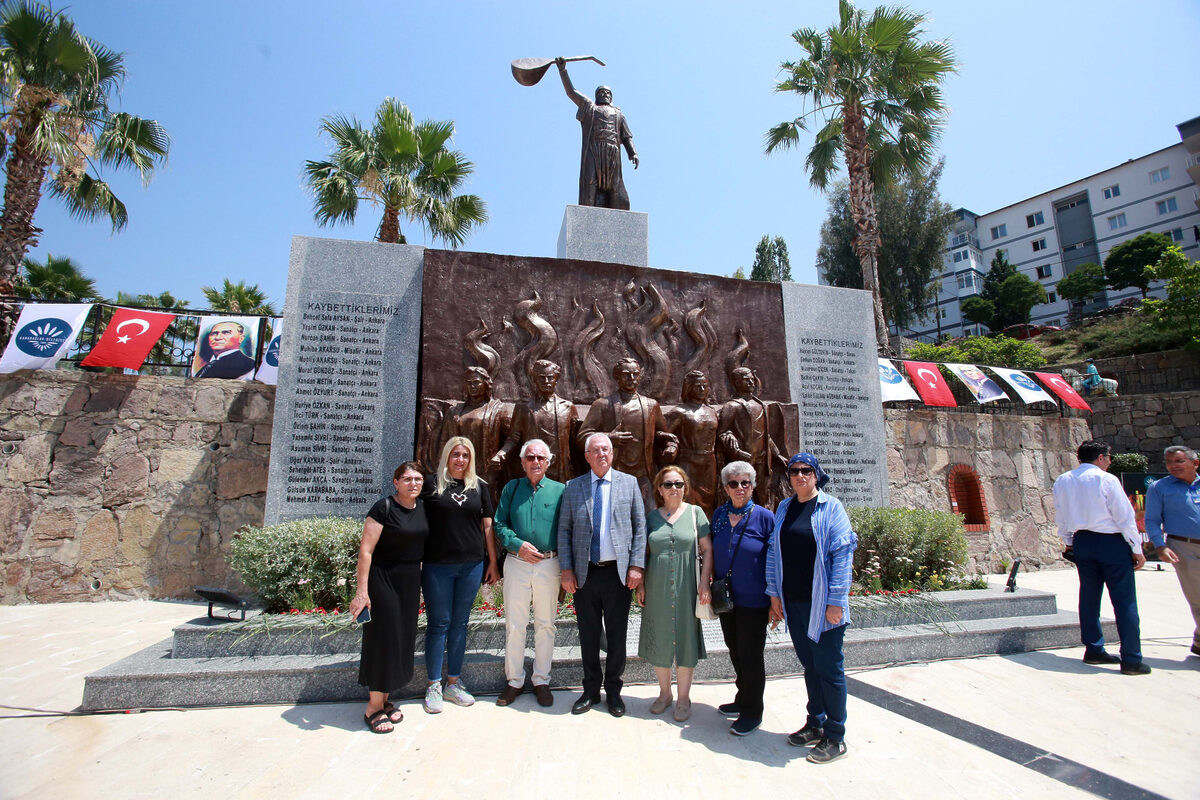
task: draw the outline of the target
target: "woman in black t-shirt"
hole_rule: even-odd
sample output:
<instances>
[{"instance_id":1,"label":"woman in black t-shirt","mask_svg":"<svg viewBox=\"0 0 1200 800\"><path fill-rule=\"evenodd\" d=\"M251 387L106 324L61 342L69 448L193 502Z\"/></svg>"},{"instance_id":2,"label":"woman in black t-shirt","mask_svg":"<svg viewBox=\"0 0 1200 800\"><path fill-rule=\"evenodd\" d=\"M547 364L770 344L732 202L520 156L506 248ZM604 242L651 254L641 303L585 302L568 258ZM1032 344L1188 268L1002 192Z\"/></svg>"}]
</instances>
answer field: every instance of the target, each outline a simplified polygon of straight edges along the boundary
<instances>
[{"instance_id":1,"label":"woman in black t-shirt","mask_svg":"<svg viewBox=\"0 0 1200 800\"><path fill-rule=\"evenodd\" d=\"M378 501L367 513L358 559L356 593L348 610L354 618L365 608L370 608L371 620L363 628L359 683L369 688L369 699L364 716L367 727L374 733L390 733L404 716L388 699L390 692L401 688L412 679L419 606L420 566L429 530L424 507L419 497L424 481L419 463L411 461L398 466L394 474L395 493Z\"/></svg>"},{"instance_id":2,"label":"woman in black t-shirt","mask_svg":"<svg viewBox=\"0 0 1200 800\"><path fill-rule=\"evenodd\" d=\"M442 450L437 474L427 477L421 496L429 518L430 530L422 572L422 585L428 621L425 644L425 659L429 681L424 703L426 712L439 713L443 707L443 697L460 706L473 705L474 699L459 680L464 659L468 619L481 582L494 583L499 580L492 524L493 511L491 493L487 483L476 475L476 457L472 443L465 437L456 436L449 439ZM445 661L447 684L443 693L441 680Z\"/></svg>"}]
</instances>

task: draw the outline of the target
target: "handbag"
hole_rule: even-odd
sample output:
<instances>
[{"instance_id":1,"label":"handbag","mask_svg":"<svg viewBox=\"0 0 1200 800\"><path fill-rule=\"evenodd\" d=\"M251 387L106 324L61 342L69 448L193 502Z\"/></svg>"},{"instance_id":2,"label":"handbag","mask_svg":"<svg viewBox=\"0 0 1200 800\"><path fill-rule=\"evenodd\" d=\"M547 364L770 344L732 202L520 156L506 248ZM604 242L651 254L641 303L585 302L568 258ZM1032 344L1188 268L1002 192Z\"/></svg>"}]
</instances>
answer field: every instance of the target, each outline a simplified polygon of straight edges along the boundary
<instances>
[{"instance_id":1,"label":"handbag","mask_svg":"<svg viewBox=\"0 0 1200 800\"><path fill-rule=\"evenodd\" d=\"M745 532L750 514L746 513L739 525L741 530L736 543L732 549L733 554L726 575L720 579L713 580L710 589L712 597L711 604L713 611L719 615L733 610L734 606L730 582L734 560L742 538Z\"/></svg>"},{"instance_id":2,"label":"handbag","mask_svg":"<svg viewBox=\"0 0 1200 800\"><path fill-rule=\"evenodd\" d=\"M717 619L717 615L713 608L711 601L708 603L701 603L698 596L695 611L695 616L701 620L713 620ZM699 590L702 573L699 552L697 552L697 557L695 561L696 568L697 586ZM693 521L694 529L698 535L698 526L696 523L696 513L697 507L693 505Z\"/></svg>"}]
</instances>

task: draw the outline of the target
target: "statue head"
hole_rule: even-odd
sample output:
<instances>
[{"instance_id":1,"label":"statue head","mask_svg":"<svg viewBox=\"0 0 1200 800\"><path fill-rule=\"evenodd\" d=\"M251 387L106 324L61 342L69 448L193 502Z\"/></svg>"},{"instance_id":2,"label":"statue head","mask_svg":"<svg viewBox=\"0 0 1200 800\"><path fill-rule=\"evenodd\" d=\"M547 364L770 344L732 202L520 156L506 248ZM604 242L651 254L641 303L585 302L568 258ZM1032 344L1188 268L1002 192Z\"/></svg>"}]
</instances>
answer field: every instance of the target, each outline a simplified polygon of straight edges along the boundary
<instances>
[{"instance_id":1,"label":"statue head","mask_svg":"<svg viewBox=\"0 0 1200 800\"><path fill-rule=\"evenodd\" d=\"M642 372L642 367L635 359L627 357L617 361L612 370L612 375L620 390L627 393L636 392Z\"/></svg>"},{"instance_id":2,"label":"statue head","mask_svg":"<svg viewBox=\"0 0 1200 800\"><path fill-rule=\"evenodd\" d=\"M595 101L597 105L610 105L612 102L612 91L610 87L602 85L598 87L595 92Z\"/></svg>"},{"instance_id":3,"label":"statue head","mask_svg":"<svg viewBox=\"0 0 1200 800\"><path fill-rule=\"evenodd\" d=\"M546 399L555 394L557 383L561 375L561 368L555 362L545 359L539 359L531 366L531 377L534 388L540 396Z\"/></svg>"},{"instance_id":4,"label":"statue head","mask_svg":"<svg viewBox=\"0 0 1200 800\"><path fill-rule=\"evenodd\" d=\"M466 368L464 372L464 386L466 397L473 402L479 402L490 399L493 381L487 370L481 367L475 366Z\"/></svg>"},{"instance_id":5,"label":"statue head","mask_svg":"<svg viewBox=\"0 0 1200 800\"><path fill-rule=\"evenodd\" d=\"M757 381L753 370L748 367L739 367L730 372L730 378L735 390L740 394L753 394L757 385Z\"/></svg>"},{"instance_id":6,"label":"statue head","mask_svg":"<svg viewBox=\"0 0 1200 800\"><path fill-rule=\"evenodd\" d=\"M706 374L700 370L691 370L684 376L681 393L681 398L683 402L702 404L706 402L709 394L709 384Z\"/></svg>"}]
</instances>

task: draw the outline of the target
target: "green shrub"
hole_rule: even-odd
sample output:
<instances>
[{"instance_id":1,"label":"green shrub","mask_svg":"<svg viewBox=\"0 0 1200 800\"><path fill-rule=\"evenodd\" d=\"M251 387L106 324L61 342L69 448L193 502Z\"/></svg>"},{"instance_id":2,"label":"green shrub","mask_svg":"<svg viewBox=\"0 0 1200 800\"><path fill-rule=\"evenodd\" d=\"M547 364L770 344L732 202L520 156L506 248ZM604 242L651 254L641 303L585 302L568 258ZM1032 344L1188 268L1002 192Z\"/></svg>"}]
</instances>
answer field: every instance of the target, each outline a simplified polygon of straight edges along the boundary
<instances>
[{"instance_id":1,"label":"green shrub","mask_svg":"<svg viewBox=\"0 0 1200 800\"><path fill-rule=\"evenodd\" d=\"M1113 455L1108 472L1118 476L1124 473L1149 472L1149 460L1145 455L1138 453L1118 453Z\"/></svg>"},{"instance_id":2,"label":"green shrub","mask_svg":"<svg viewBox=\"0 0 1200 800\"><path fill-rule=\"evenodd\" d=\"M227 561L264 603L268 612L283 612L291 609L346 608L354 591L354 577L363 526L362 519L326 517L297 520L264 527L247 526L236 532Z\"/></svg>"},{"instance_id":3,"label":"green shrub","mask_svg":"<svg viewBox=\"0 0 1200 800\"><path fill-rule=\"evenodd\" d=\"M906 348L905 357L911 360L972 364L987 366L999 366L1017 369L1035 369L1044 366L1046 361L1040 350L1033 342L1018 340L998 334L993 336L971 336L955 344L939 345L916 343Z\"/></svg>"},{"instance_id":4,"label":"green shrub","mask_svg":"<svg viewBox=\"0 0 1200 800\"><path fill-rule=\"evenodd\" d=\"M958 588L967 580L964 576L967 560L967 543L961 517L955 513L920 509L853 507L848 512L859 540L854 559L853 580L864 591L916 589L936 590Z\"/></svg>"}]
</instances>

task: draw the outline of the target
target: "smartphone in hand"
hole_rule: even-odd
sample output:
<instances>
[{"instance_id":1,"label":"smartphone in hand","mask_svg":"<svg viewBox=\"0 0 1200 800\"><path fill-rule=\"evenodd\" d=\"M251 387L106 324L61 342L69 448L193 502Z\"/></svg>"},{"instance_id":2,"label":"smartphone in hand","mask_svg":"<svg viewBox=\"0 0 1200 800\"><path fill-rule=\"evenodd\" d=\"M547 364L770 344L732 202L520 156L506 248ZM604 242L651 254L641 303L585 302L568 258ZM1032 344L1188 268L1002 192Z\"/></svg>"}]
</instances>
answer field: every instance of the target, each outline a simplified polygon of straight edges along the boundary
<instances>
[{"instance_id":1,"label":"smartphone in hand","mask_svg":"<svg viewBox=\"0 0 1200 800\"><path fill-rule=\"evenodd\" d=\"M370 608L368 606L364 606L360 613L356 616L355 621L361 624L369 623L371 620Z\"/></svg>"}]
</instances>

